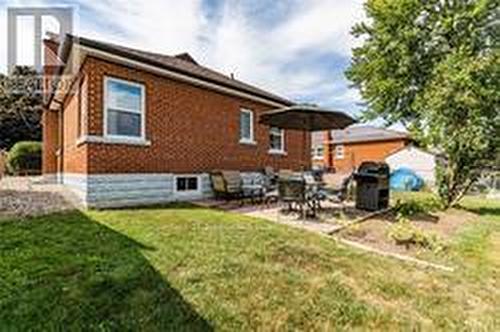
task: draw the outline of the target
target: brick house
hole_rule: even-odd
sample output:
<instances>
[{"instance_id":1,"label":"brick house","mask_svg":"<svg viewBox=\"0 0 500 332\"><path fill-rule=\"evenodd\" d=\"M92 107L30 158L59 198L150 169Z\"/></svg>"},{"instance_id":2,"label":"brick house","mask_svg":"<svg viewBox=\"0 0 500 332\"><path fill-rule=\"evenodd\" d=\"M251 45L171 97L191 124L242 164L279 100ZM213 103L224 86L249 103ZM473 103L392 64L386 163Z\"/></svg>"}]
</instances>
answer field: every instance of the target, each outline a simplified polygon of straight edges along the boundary
<instances>
[{"instance_id":1,"label":"brick house","mask_svg":"<svg viewBox=\"0 0 500 332\"><path fill-rule=\"evenodd\" d=\"M327 142L325 132L319 131L311 133L311 149L312 167L316 169L326 169L328 166L326 162L329 159L325 155L325 146Z\"/></svg>"},{"instance_id":2,"label":"brick house","mask_svg":"<svg viewBox=\"0 0 500 332\"><path fill-rule=\"evenodd\" d=\"M407 146L411 141L410 137L405 133L387 129L368 126L360 126L358 127L352 127L342 130L335 130L323 133L324 144L322 152L324 157L321 159L319 154L316 155L316 163L324 165L325 169L330 169L340 173L349 173L355 170L363 161L385 161L387 156Z\"/></svg>"},{"instance_id":3,"label":"brick house","mask_svg":"<svg viewBox=\"0 0 500 332\"><path fill-rule=\"evenodd\" d=\"M49 179L54 179L74 189L85 205L100 207L158 203L176 200L189 200L211 195L209 172L218 169L241 170L244 176L250 176L268 166L278 169L298 169L310 166L310 136L298 131L271 128L258 123L259 116L264 112L293 105L291 101L202 66L186 53L175 56L162 55L69 35L60 43L54 36L44 41L46 82L57 78L55 88L47 89L46 106L43 115L43 174Z\"/></svg>"}]
</instances>

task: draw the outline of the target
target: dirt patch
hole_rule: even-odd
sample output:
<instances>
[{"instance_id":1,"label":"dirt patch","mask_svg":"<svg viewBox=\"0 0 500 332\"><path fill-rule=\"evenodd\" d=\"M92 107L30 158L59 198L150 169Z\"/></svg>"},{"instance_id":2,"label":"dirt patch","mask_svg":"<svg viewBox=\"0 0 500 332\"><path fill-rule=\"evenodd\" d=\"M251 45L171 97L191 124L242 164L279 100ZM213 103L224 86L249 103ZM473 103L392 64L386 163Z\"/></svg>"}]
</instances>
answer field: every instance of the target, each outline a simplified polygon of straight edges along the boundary
<instances>
[{"instance_id":1,"label":"dirt patch","mask_svg":"<svg viewBox=\"0 0 500 332\"><path fill-rule=\"evenodd\" d=\"M346 228L339 232L337 235L348 240L353 241L381 250L389 252L417 257L430 250L417 245L401 245L389 236L390 229L396 221L394 215L386 214ZM478 217L474 214L463 210L451 209L445 212L441 212L430 214L419 214L410 218L411 224L426 233L434 233L445 243L451 239L457 232L467 224L474 222Z\"/></svg>"},{"instance_id":2,"label":"dirt patch","mask_svg":"<svg viewBox=\"0 0 500 332\"><path fill-rule=\"evenodd\" d=\"M352 221L366 216L372 212L356 209L353 202L347 204L341 205L327 205L322 208L318 213L319 219L320 219L326 222L340 223L341 224L345 222L352 222Z\"/></svg>"}]
</instances>

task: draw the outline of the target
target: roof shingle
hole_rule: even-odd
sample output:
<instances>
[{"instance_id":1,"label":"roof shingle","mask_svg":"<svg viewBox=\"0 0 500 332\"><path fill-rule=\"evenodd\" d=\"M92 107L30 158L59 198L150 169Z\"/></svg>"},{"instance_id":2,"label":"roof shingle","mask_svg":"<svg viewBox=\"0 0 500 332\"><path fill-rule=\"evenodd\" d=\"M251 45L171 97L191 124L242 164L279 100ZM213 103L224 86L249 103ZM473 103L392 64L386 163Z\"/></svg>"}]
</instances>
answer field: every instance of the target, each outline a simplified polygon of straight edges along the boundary
<instances>
[{"instance_id":1,"label":"roof shingle","mask_svg":"<svg viewBox=\"0 0 500 332\"><path fill-rule=\"evenodd\" d=\"M185 53L176 56L172 56L139 50L123 46L76 36L68 35L66 39L81 45L129 58L138 61L188 75L193 77L231 88L282 104L287 105L294 105L292 101L254 86L235 79L211 69L197 64L189 54Z\"/></svg>"},{"instance_id":2,"label":"roof shingle","mask_svg":"<svg viewBox=\"0 0 500 332\"><path fill-rule=\"evenodd\" d=\"M342 130L333 130L331 133L332 143L353 143L373 141L381 141L399 139L410 139L407 133L392 130L383 128L379 128L371 126L358 126L356 127L352 127Z\"/></svg>"}]
</instances>

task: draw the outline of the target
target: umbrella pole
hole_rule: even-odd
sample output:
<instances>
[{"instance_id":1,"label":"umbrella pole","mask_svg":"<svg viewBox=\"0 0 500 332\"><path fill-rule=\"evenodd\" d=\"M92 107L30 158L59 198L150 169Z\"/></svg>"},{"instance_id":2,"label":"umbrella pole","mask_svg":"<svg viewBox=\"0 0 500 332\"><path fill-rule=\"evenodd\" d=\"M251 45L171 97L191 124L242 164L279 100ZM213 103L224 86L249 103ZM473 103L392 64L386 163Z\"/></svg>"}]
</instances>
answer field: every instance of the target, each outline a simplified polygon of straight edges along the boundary
<instances>
[{"instance_id":1,"label":"umbrella pole","mask_svg":"<svg viewBox=\"0 0 500 332\"><path fill-rule=\"evenodd\" d=\"M306 135L306 131L302 131L303 133L303 157L304 157L303 161L306 161L307 159L307 153L306 148L307 150L307 144L306 139L307 139ZM306 171L306 164L302 164L302 171Z\"/></svg>"}]
</instances>

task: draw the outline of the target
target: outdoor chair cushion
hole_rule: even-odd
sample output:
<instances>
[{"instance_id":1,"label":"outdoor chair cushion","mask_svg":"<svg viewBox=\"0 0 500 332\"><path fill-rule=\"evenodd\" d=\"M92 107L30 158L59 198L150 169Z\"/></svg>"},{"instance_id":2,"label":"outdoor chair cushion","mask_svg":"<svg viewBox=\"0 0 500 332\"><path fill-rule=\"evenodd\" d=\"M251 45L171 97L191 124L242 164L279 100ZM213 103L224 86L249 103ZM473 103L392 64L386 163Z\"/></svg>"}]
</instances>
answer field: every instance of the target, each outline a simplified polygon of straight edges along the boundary
<instances>
[{"instance_id":1,"label":"outdoor chair cushion","mask_svg":"<svg viewBox=\"0 0 500 332\"><path fill-rule=\"evenodd\" d=\"M224 179L226 186L226 191L229 193L237 193L242 191L242 180L241 175L239 171L221 171L222 175Z\"/></svg>"},{"instance_id":2,"label":"outdoor chair cushion","mask_svg":"<svg viewBox=\"0 0 500 332\"><path fill-rule=\"evenodd\" d=\"M225 187L224 178L223 178L221 173L215 173L211 174L211 179L213 190L216 192L225 192Z\"/></svg>"}]
</instances>

